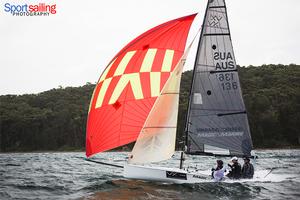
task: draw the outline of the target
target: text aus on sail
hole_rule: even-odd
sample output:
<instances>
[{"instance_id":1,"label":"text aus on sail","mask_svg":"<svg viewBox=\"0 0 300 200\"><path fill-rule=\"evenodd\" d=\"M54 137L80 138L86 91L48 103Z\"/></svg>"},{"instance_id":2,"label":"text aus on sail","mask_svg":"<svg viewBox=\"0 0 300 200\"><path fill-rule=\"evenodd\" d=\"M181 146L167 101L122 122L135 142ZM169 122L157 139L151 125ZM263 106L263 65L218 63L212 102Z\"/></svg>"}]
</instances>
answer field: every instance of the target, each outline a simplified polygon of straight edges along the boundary
<instances>
[{"instance_id":1,"label":"text aus on sail","mask_svg":"<svg viewBox=\"0 0 300 200\"><path fill-rule=\"evenodd\" d=\"M234 57L232 52L228 51L216 50L216 46L214 45L212 46L213 52L213 58L215 69L209 72L211 76L215 76L215 81L218 86L214 89L219 91L222 95L217 98L223 97L225 101L223 107L225 104L232 105L239 102L227 102L231 100L231 95L238 97L240 95L239 82ZM211 111L217 116L214 118L216 121L215 127L200 127L202 126L196 128L197 137L205 138L226 137L244 137L245 130L241 124L237 123L228 123L228 117L233 117L237 114L243 114L247 112L244 109L237 105L232 107L230 106L227 108L228 110ZM213 91L206 90L208 96L212 95ZM204 103L201 99L200 104ZM207 106L202 105L204 109ZM227 125L231 124L231 126Z\"/></svg>"},{"instance_id":2,"label":"text aus on sail","mask_svg":"<svg viewBox=\"0 0 300 200\"><path fill-rule=\"evenodd\" d=\"M215 70L217 79L220 83L222 89L225 90L237 90L238 88L238 83L235 79L234 71L236 71L236 68L232 53L230 52L221 52L217 51L219 52L214 52L214 56L213 58L216 64L215 65ZM218 73L218 72L222 72L223 73Z\"/></svg>"}]
</instances>

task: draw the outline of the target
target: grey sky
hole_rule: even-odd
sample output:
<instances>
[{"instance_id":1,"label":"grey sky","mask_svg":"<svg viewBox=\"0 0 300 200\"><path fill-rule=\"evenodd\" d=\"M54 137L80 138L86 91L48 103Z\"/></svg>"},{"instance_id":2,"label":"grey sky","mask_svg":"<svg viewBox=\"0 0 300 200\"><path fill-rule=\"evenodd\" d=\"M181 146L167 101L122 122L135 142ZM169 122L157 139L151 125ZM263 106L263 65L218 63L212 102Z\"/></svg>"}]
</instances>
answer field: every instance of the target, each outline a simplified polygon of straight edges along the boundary
<instances>
[{"instance_id":1,"label":"grey sky","mask_svg":"<svg viewBox=\"0 0 300 200\"><path fill-rule=\"evenodd\" d=\"M114 55L126 44L140 34L154 26L169 20L193 13L200 12L195 25L200 27L207 0L111 0L107 1L101 0L65 0L53 1L25 0L21 1L1 0L0 19L0 95L7 94L37 93L60 86L78 86L83 85L87 82L96 82L103 69ZM236 59L239 65L257 65L273 63L289 64L293 63L300 64L299 48L300 44L299 36L300 32L300 0L227 0L229 20ZM41 17L16 17L4 12L4 6L7 2L13 4L21 2L31 4L42 2L53 2L57 4L57 16Z\"/></svg>"}]
</instances>

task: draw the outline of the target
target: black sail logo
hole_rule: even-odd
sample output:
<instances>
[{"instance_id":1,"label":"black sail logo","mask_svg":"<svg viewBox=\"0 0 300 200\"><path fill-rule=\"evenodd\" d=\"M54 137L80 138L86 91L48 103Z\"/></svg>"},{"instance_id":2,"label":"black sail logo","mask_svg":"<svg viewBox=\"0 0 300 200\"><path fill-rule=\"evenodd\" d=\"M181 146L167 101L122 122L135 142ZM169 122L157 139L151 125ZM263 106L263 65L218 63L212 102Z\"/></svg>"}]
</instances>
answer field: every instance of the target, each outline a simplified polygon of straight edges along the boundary
<instances>
[{"instance_id":1,"label":"black sail logo","mask_svg":"<svg viewBox=\"0 0 300 200\"><path fill-rule=\"evenodd\" d=\"M209 24L209 26L214 27L220 27L220 21L221 21L223 17L219 15L215 14L210 14L210 17L208 22Z\"/></svg>"},{"instance_id":2,"label":"black sail logo","mask_svg":"<svg viewBox=\"0 0 300 200\"><path fill-rule=\"evenodd\" d=\"M186 173L176 172L170 171L166 171L166 177L169 178L176 179L187 180L187 176Z\"/></svg>"}]
</instances>

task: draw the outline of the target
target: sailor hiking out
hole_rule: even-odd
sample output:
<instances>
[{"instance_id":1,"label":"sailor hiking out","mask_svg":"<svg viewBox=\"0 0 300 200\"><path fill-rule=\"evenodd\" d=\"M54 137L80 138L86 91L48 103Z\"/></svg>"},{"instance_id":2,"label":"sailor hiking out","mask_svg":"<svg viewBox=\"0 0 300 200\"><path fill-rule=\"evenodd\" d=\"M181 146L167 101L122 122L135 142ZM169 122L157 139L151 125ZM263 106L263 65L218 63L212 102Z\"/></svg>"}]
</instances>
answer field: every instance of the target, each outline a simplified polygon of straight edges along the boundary
<instances>
[{"instance_id":1,"label":"sailor hiking out","mask_svg":"<svg viewBox=\"0 0 300 200\"><path fill-rule=\"evenodd\" d=\"M230 169L229 170L229 174L228 172L227 177L229 177L231 179L240 179L241 177L241 166L238 162L238 158L237 157L233 157L231 160L231 163L229 164L228 165Z\"/></svg>"},{"instance_id":2,"label":"sailor hiking out","mask_svg":"<svg viewBox=\"0 0 300 200\"><path fill-rule=\"evenodd\" d=\"M223 161L221 160L217 160L217 164L216 168L212 168L212 174L211 174L213 179L215 180L213 181L220 181L224 180L224 173L226 172L226 168L224 167L223 166Z\"/></svg>"},{"instance_id":3,"label":"sailor hiking out","mask_svg":"<svg viewBox=\"0 0 300 200\"><path fill-rule=\"evenodd\" d=\"M250 158L246 157L244 158L244 162L241 173L242 173L242 178L246 178L249 179L253 178L254 173L254 169L253 165L250 162Z\"/></svg>"}]
</instances>

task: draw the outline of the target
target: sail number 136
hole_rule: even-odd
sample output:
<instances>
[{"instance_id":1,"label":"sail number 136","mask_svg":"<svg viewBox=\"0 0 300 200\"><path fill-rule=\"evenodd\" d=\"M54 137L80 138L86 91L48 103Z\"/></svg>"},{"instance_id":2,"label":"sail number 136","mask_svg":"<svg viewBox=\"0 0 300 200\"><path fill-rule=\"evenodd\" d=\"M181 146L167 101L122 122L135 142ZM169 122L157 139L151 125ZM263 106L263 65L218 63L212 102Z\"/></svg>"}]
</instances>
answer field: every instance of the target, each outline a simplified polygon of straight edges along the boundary
<instances>
[{"instance_id":1,"label":"sail number 136","mask_svg":"<svg viewBox=\"0 0 300 200\"><path fill-rule=\"evenodd\" d=\"M216 75L218 80L221 82L221 86L223 90L236 90L238 88L238 84L237 83L234 79L234 74L232 73L221 73Z\"/></svg>"}]
</instances>

